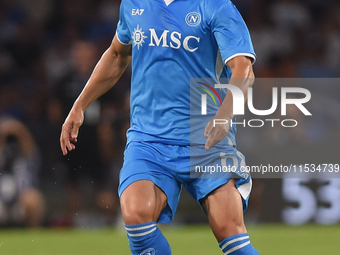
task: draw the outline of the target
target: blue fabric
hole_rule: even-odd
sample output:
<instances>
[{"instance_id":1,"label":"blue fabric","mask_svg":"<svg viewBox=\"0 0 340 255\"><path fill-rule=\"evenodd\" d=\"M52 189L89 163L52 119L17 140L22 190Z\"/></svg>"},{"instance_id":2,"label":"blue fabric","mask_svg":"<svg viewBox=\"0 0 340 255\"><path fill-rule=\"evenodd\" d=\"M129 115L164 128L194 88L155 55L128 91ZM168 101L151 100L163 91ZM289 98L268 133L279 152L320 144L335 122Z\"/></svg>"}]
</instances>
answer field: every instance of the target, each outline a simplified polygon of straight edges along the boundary
<instances>
[{"instance_id":1,"label":"blue fabric","mask_svg":"<svg viewBox=\"0 0 340 255\"><path fill-rule=\"evenodd\" d=\"M157 226L155 222L150 222L148 223L132 225L125 225L129 242L129 244L132 255L171 255L171 250L169 245L166 239L161 232Z\"/></svg>"},{"instance_id":2,"label":"blue fabric","mask_svg":"<svg viewBox=\"0 0 340 255\"><path fill-rule=\"evenodd\" d=\"M227 255L257 255L259 254L250 242L249 237L250 236L246 233L244 234L240 234L231 236L225 239L219 243L219 246L224 254Z\"/></svg>"},{"instance_id":3,"label":"blue fabric","mask_svg":"<svg viewBox=\"0 0 340 255\"><path fill-rule=\"evenodd\" d=\"M190 146L168 145L160 143L150 142L130 142L126 148L124 158L124 164L120 174L119 196L132 183L139 180L150 180L163 191L167 196L167 206L161 213L157 222L162 223L170 222L173 218L176 211L181 191L181 185L184 185L193 198L199 201L214 190L226 183L232 178L236 178L236 186L242 196L243 205L243 209L246 210L251 188L251 179L249 175L243 176L239 170L244 163L244 156L233 146L226 146L224 147L216 146L207 152L203 146ZM234 166L238 169L235 173L216 172L212 173L206 172L195 172L197 166L219 166L220 168L224 165Z\"/></svg>"},{"instance_id":4,"label":"blue fabric","mask_svg":"<svg viewBox=\"0 0 340 255\"><path fill-rule=\"evenodd\" d=\"M123 0L120 9L120 18L117 29L118 39L124 44L132 44L132 67L131 98L131 127L128 132L128 141L150 141L171 144L190 145L190 102L191 98L190 83L190 78L212 78L216 84L220 77L230 77L230 69L221 63L236 54L245 55L255 60L255 55L248 30L241 16L233 4L228 0L190 0L184 1L176 0L167 6L163 0ZM227 136L233 141L236 130L232 129ZM219 93L222 100L227 92L220 89ZM204 139L196 140L197 144L205 144ZM207 113L210 119L214 116L215 111ZM217 63L220 63L223 69L217 70ZM195 93L202 93L200 89ZM223 143L228 144L226 138Z\"/></svg>"}]
</instances>

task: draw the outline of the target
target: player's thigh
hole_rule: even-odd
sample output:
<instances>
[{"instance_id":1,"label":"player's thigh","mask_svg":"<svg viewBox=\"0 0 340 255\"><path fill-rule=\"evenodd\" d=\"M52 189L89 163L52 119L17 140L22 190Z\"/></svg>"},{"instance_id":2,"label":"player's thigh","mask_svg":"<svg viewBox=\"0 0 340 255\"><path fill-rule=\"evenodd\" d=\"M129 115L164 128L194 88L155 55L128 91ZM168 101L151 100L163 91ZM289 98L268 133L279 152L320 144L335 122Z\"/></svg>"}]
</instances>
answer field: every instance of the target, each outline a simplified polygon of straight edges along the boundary
<instances>
[{"instance_id":1,"label":"player's thigh","mask_svg":"<svg viewBox=\"0 0 340 255\"><path fill-rule=\"evenodd\" d=\"M149 180L140 180L130 184L123 192L121 195L120 200L122 212L125 224L131 225L145 223L153 221L157 222L160 214L167 204L167 198L164 192L151 181Z\"/></svg>"},{"instance_id":2,"label":"player's thigh","mask_svg":"<svg viewBox=\"0 0 340 255\"><path fill-rule=\"evenodd\" d=\"M245 233L247 232L244 224L243 213L243 205L241 196L239 192L235 186L235 180L231 179L225 184L221 186L202 199L201 203L204 209L208 216L209 222L216 239L220 242L227 237L238 234Z\"/></svg>"}]
</instances>

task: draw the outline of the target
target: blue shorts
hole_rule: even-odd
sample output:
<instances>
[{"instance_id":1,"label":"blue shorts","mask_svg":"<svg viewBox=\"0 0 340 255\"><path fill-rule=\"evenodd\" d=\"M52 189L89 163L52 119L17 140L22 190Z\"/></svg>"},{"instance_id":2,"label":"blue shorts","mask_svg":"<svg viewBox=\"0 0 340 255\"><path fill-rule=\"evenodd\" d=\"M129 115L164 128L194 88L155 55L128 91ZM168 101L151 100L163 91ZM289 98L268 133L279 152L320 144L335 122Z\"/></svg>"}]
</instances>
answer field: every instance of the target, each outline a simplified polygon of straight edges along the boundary
<instances>
[{"instance_id":1,"label":"blue shorts","mask_svg":"<svg viewBox=\"0 0 340 255\"><path fill-rule=\"evenodd\" d=\"M240 192L243 202L243 209L246 210L251 189L251 179L249 174L241 172L241 167L245 166L244 157L234 146L220 147L216 146L207 152L203 146L191 146L173 145L151 142L138 142L134 141L129 143L126 147L124 155L124 163L120 175L119 196L132 183L141 180L150 180L166 194L168 205L162 211L158 220L159 223L169 223L173 218L176 211L181 191L182 185L186 188L193 198L200 202L200 200L219 187L226 183L233 177L236 181L236 187Z\"/></svg>"}]
</instances>

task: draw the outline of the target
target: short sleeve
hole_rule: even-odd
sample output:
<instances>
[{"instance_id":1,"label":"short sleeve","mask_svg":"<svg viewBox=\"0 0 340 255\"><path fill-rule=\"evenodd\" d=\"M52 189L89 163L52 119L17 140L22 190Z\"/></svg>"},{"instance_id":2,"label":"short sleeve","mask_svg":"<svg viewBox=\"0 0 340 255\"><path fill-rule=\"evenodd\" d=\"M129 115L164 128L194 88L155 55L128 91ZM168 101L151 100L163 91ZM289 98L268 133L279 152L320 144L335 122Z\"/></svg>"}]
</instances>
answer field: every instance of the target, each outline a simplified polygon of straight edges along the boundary
<instances>
[{"instance_id":1,"label":"short sleeve","mask_svg":"<svg viewBox=\"0 0 340 255\"><path fill-rule=\"evenodd\" d=\"M126 13L125 13L123 5L124 1L122 1L120 8L119 21L117 27L116 34L119 41L123 44L128 45L132 43L131 36L131 34L129 30L127 22L125 17Z\"/></svg>"},{"instance_id":2,"label":"short sleeve","mask_svg":"<svg viewBox=\"0 0 340 255\"><path fill-rule=\"evenodd\" d=\"M252 59L252 63L254 63L256 59L256 55L252 44L250 35L247 27L242 17L239 12L234 5L230 0L222 0L222 4L218 10L214 13L211 21L212 31L214 35L220 50L223 61L226 63L233 58L237 56L246 56Z\"/></svg>"}]
</instances>

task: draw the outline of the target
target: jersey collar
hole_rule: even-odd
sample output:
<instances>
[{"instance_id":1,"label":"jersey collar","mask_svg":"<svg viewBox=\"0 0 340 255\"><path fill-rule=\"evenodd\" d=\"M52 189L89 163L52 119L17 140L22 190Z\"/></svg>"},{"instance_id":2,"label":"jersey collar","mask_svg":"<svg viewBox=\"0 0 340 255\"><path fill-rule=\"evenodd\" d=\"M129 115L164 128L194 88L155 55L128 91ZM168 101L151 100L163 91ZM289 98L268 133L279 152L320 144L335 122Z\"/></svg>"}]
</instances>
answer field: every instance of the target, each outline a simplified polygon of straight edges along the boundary
<instances>
[{"instance_id":1,"label":"jersey collar","mask_svg":"<svg viewBox=\"0 0 340 255\"><path fill-rule=\"evenodd\" d=\"M168 6L175 0L164 0L165 4Z\"/></svg>"}]
</instances>

